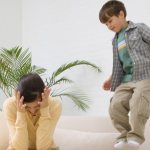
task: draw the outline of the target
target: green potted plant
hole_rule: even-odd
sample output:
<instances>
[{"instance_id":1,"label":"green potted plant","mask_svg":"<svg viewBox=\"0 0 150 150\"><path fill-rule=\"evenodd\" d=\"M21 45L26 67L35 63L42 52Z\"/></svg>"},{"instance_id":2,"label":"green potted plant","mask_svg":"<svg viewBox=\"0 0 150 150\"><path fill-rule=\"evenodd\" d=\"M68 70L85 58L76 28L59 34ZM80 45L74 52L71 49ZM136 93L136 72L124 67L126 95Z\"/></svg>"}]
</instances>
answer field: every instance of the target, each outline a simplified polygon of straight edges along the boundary
<instances>
[{"instance_id":1,"label":"green potted plant","mask_svg":"<svg viewBox=\"0 0 150 150\"><path fill-rule=\"evenodd\" d=\"M42 76L46 73L47 69L33 65L32 64L32 56L30 51L29 53L29 49L25 49L25 50L21 47L18 46L10 49L3 48L0 52L0 72L1 70L0 77L0 88L4 93L7 97L12 95L13 92L16 87L18 81L22 75L32 72L35 72ZM80 92L69 91L65 89L59 90L56 87L53 91L53 87L55 87L58 85L63 84L71 84L74 82L68 78L61 76L63 72L64 72L69 69L79 65L86 65L91 67L97 71L98 73L101 72L100 68L94 64L88 61L82 60L76 60L69 63L64 64L62 65L52 73L52 75L45 78L44 79L46 85L52 89L51 95L54 96L60 96L61 98L65 96L69 97L74 103L78 108L84 111L89 108L88 101L88 97L86 93Z\"/></svg>"}]
</instances>

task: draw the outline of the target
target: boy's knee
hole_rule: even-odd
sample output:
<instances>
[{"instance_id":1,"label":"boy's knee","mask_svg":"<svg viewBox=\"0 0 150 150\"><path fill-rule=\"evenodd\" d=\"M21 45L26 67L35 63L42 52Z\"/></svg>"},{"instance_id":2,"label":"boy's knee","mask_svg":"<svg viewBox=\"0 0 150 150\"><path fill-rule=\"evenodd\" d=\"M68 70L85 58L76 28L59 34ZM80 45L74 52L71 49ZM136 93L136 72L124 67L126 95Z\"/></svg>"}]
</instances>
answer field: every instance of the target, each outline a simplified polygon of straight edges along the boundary
<instances>
[{"instance_id":1,"label":"boy's knee","mask_svg":"<svg viewBox=\"0 0 150 150\"><path fill-rule=\"evenodd\" d=\"M109 107L111 111L120 110L121 110L122 106L122 102L113 98L112 98L110 102L110 107Z\"/></svg>"}]
</instances>

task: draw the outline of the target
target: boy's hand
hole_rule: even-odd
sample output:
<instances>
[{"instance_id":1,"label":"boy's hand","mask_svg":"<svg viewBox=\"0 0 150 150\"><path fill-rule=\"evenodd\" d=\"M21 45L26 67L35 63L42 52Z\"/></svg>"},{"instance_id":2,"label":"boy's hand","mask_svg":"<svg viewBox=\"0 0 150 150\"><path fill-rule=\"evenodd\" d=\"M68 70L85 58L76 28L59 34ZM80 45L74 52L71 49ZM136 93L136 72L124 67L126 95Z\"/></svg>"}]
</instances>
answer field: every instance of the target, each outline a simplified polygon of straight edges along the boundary
<instances>
[{"instance_id":1,"label":"boy's hand","mask_svg":"<svg viewBox=\"0 0 150 150\"><path fill-rule=\"evenodd\" d=\"M44 91L42 94L42 101L38 102L38 103L40 106L40 108L43 108L48 106L48 100L50 92L50 90L47 86L46 88L45 86Z\"/></svg>"},{"instance_id":2,"label":"boy's hand","mask_svg":"<svg viewBox=\"0 0 150 150\"><path fill-rule=\"evenodd\" d=\"M107 81L104 81L102 88L107 91L110 90L111 85L111 81L109 80L105 80Z\"/></svg>"},{"instance_id":3,"label":"boy's hand","mask_svg":"<svg viewBox=\"0 0 150 150\"><path fill-rule=\"evenodd\" d=\"M22 95L20 98L20 91L16 90L15 93L16 100L17 106L17 111L21 112L25 112L26 111L26 107L25 109L26 105L27 104L23 104L24 97Z\"/></svg>"}]
</instances>

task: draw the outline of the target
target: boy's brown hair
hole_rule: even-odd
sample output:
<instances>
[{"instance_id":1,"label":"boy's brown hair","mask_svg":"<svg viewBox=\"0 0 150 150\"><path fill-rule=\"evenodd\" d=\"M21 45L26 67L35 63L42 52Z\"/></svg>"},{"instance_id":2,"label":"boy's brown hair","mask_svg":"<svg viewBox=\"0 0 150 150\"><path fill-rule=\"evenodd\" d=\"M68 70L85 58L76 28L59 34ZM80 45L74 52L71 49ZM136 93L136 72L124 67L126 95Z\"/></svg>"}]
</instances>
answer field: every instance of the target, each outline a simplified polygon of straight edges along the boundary
<instances>
[{"instance_id":1,"label":"boy's brown hair","mask_svg":"<svg viewBox=\"0 0 150 150\"><path fill-rule=\"evenodd\" d=\"M126 11L126 9L124 5L121 1L114 0L110 0L104 4L101 9L99 13L99 19L101 23L106 23L110 17L114 16L118 16L120 12L121 11L125 12L124 13L125 18L127 14Z\"/></svg>"}]
</instances>

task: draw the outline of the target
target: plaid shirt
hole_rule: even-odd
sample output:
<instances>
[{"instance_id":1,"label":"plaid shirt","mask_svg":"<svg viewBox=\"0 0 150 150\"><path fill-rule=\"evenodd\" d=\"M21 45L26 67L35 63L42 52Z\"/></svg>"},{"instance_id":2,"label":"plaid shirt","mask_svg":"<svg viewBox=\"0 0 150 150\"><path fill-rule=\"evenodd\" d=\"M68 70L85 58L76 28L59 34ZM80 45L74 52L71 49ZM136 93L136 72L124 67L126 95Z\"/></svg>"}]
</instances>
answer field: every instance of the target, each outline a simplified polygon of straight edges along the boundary
<instances>
[{"instance_id":1,"label":"plaid shirt","mask_svg":"<svg viewBox=\"0 0 150 150\"><path fill-rule=\"evenodd\" d=\"M133 70L133 81L137 81L142 80L148 78L150 78L150 27L142 23L134 24L133 22L129 21L129 23L125 33L125 39L128 51L129 54L132 60ZM111 91L115 91L116 87L120 85L122 81L123 75L123 68L119 59L118 53L117 34L116 34L114 38L112 43L113 45L113 69L112 74Z\"/></svg>"}]
</instances>

